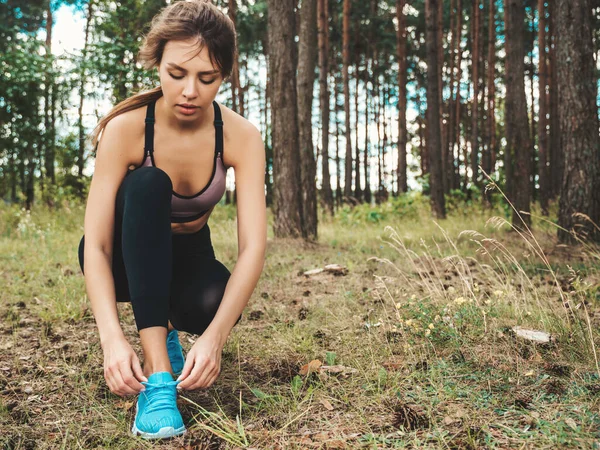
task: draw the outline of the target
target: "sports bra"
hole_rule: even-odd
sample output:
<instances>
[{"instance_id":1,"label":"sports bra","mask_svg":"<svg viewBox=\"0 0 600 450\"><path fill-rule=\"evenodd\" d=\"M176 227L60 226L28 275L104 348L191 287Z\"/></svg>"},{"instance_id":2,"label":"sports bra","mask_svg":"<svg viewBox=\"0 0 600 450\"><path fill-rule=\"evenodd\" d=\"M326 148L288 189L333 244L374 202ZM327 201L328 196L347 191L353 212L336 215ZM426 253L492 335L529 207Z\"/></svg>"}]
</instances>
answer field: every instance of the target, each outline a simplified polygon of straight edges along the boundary
<instances>
[{"instance_id":1,"label":"sports bra","mask_svg":"<svg viewBox=\"0 0 600 450\"><path fill-rule=\"evenodd\" d=\"M223 151L223 123L220 108L215 100L213 103L214 110L215 144L213 167L211 177L206 186L196 194L189 196L181 195L172 190L171 205L171 223L183 223L193 221L203 216L215 205L219 202L225 192L226 184L226 169L222 159ZM151 166L156 167L153 154L154 146L155 100L148 105L145 122L145 151L143 163L138 168Z\"/></svg>"}]
</instances>

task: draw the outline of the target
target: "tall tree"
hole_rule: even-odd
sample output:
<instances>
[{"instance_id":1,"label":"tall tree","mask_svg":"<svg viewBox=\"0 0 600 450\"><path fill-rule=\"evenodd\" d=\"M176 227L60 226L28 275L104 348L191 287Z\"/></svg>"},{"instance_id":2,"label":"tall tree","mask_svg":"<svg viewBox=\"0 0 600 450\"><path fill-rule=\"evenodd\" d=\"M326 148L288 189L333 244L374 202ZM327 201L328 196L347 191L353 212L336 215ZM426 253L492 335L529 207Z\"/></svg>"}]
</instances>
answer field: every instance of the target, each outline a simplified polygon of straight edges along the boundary
<instances>
[{"instance_id":1,"label":"tall tree","mask_svg":"<svg viewBox=\"0 0 600 450\"><path fill-rule=\"evenodd\" d=\"M496 152L497 152L496 135L495 107L496 103L495 98L495 72L496 50L495 0L489 0L488 19L488 44L487 67L487 124L488 128L487 133L487 150L483 159L483 169L489 176L495 170Z\"/></svg>"},{"instance_id":2,"label":"tall tree","mask_svg":"<svg viewBox=\"0 0 600 450\"><path fill-rule=\"evenodd\" d=\"M52 0L48 0L46 11L46 40L45 44L47 65L46 66L46 75L44 91L44 119L45 153L44 158L46 175L49 179L50 184L55 186L56 180L54 167L55 165L55 146L56 134L55 111L55 92L54 63L52 53L52 41L53 15ZM49 202L53 201L48 197Z\"/></svg>"},{"instance_id":3,"label":"tall tree","mask_svg":"<svg viewBox=\"0 0 600 450\"><path fill-rule=\"evenodd\" d=\"M85 97L85 87L87 79L87 69L86 65L88 52L90 31L93 16L94 4L94 0L89 0L84 37L84 44L82 52L82 59L80 63L79 95L78 118L79 140L77 163L77 169L78 186L80 194L83 195L83 170L85 162L85 128L83 122L83 108Z\"/></svg>"},{"instance_id":4,"label":"tall tree","mask_svg":"<svg viewBox=\"0 0 600 450\"><path fill-rule=\"evenodd\" d=\"M473 0L473 7L471 24L473 40L472 63L472 72L473 96L471 110L471 160L472 182L473 186L477 185L478 181L479 147L479 97L480 93L479 86L479 72L481 48L481 30L480 23L481 19L480 0Z\"/></svg>"},{"instance_id":5,"label":"tall tree","mask_svg":"<svg viewBox=\"0 0 600 450\"><path fill-rule=\"evenodd\" d=\"M322 194L324 206L329 213L333 216L333 195L331 185L329 166L329 126L330 104L330 94L328 88L328 69L329 41L328 0L317 0L318 28L319 75L321 119L322 133L321 149L322 157Z\"/></svg>"},{"instance_id":6,"label":"tall tree","mask_svg":"<svg viewBox=\"0 0 600 450\"><path fill-rule=\"evenodd\" d=\"M239 108L238 106L240 98L239 68L238 55L236 54L234 59L232 72L231 74L230 81L232 93L232 107L233 111L239 112ZM237 9L236 0L228 0L228 15L235 27L236 23L236 11Z\"/></svg>"},{"instance_id":7,"label":"tall tree","mask_svg":"<svg viewBox=\"0 0 600 450\"><path fill-rule=\"evenodd\" d=\"M505 113L506 135L506 151L512 165L514 158L514 176L511 200L516 209L513 213L512 222L513 226L522 229L524 224L529 226L530 222L529 213L530 209L531 187L530 179L531 159L532 150L530 141L524 78L525 74L524 62L525 56L524 40L525 12L525 7L522 0L505 0L506 34L505 40L506 62L506 100Z\"/></svg>"},{"instance_id":8,"label":"tall tree","mask_svg":"<svg viewBox=\"0 0 600 450\"><path fill-rule=\"evenodd\" d=\"M565 242L572 239L568 232L573 229L578 233L584 233L600 242L600 233L589 221L600 224L600 146L597 100L597 79L592 38L591 5L590 0L556 0L556 17L557 33L560 37L557 48L558 95L561 101L560 116L560 132L564 155L564 165L558 219L559 225L567 231L559 229L558 236L561 241ZM579 215L586 215L588 219Z\"/></svg>"},{"instance_id":9,"label":"tall tree","mask_svg":"<svg viewBox=\"0 0 600 450\"><path fill-rule=\"evenodd\" d=\"M316 163L314 153L312 133L312 108L315 78L317 31L317 16L316 12L317 0L303 0L300 12L300 26L298 52L298 70L297 75L298 107L299 143L300 148L302 199L303 206L302 213L303 229L306 233L307 239L317 240L317 202L316 179Z\"/></svg>"},{"instance_id":10,"label":"tall tree","mask_svg":"<svg viewBox=\"0 0 600 450\"><path fill-rule=\"evenodd\" d=\"M271 108L272 119L274 192L274 233L276 237L302 237L302 204L298 187L301 181L298 135L296 79L296 68L294 52L295 44L295 17L294 12L295 0L268 0L269 67L272 85Z\"/></svg>"},{"instance_id":11,"label":"tall tree","mask_svg":"<svg viewBox=\"0 0 600 450\"><path fill-rule=\"evenodd\" d=\"M397 31L397 57L399 69L398 72L398 172L398 193L404 193L408 191L407 176L407 125L406 121L407 101L407 40L406 17L404 10L406 4L406 0L396 0L396 14L398 26Z\"/></svg>"},{"instance_id":12,"label":"tall tree","mask_svg":"<svg viewBox=\"0 0 600 450\"><path fill-rule=\"evenodd\" d=\"M546 38L546 9L544 0L538 0L538 43L539 65L539 90L538 94L539 104L538 132L539 176L539 199L543 215L548 215L548 204L550 195L549 188L548 157L548 138L547 129L548 125L547 114L547 97L546 90L548 82L547 65Z\"/></svg>"},{"instance_id":13,"label":"tall tree","mask_svg":"<svg viewBox=\"0 0 600 450\"><path fill-rule=\"evenodd\" d=\"M351 112L350 107L349 72L350 58L350 0L344 0L343 7L343 87L344 101L345 123L345 142L346 146L345 159L345 174L344 195L348 200L352 195L352 186L353 160L351 139L350 116Z\"/></svg>"},{"instance_id":14,"label":"tall tree","mask_svg":"<svg viewBox=\"0 0 600 450\"><path fill-rule=\"evenodd\" d=\"M426 17L427 67L427 129L428 133L427 144L430 168L430 191L432 210L436 218L445 218L445 205L443 189L440 117L439 87L437 74L438 70L438 52L441 51L438 47L437 31L438 23L437 17L438 13L438 0L426 0Z\"/></svg>"}]
</instances>

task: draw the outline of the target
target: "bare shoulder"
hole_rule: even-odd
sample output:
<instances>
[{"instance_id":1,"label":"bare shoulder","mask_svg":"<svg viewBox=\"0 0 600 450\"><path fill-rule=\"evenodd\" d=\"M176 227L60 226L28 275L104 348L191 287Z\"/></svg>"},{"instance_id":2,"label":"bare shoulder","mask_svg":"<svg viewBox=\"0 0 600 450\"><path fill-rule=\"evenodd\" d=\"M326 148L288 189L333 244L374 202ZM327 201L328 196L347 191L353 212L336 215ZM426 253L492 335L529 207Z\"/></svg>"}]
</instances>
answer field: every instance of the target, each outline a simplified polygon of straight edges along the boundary
<instances>
[{"instance_id":1,"label":"bare shoulder","mask_svg":"<svg viewBox=\"0 0 600 450\"><path fill-rule=\"evenodd\" d=\"M106 125L100 137L99 147L98 152L102 151L111 153L118 150L124 153L122 156L129 164L139 164L140 160L143 155L143 143L145 128L145 107L141 107L120 114L111 119ZM113 145L118 142L118 146Z\"/></svg>"},{"instance_id":2,"label":"bare shoulder","mask_svg":"<svg viewBox=\"0 0 600 450\"><path fill-rule=\"evenodd\" d=\"M224 162L227 167L235 167L241 163L247 157L255 158L258 157L264 159L264 146L262 136L257 127L247 119L229 108L219 103L223 118L224 150Z\"/></svg>"}]
</instances>

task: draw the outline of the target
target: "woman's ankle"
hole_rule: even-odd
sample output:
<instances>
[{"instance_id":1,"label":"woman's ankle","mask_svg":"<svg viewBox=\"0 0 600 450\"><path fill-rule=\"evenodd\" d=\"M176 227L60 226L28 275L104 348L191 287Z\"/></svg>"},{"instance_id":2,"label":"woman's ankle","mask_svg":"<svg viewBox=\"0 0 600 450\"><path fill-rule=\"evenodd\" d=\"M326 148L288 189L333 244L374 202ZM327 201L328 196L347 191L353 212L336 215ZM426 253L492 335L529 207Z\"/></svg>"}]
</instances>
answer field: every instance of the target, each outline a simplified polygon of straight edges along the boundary
<instances>
[{"instance_id":1,"label":"woman's ankle","mask_svg":"<svg viewBox=\"0 0 600 450\"><path fill-rule=\"evenodd\" d=\"M170 363L166 366L164 364L144 365L143 370L144 375L148 378L151 375L158 372L168 372L172 374L170 375L173 375Z\"/></svg>"}]
</instances>

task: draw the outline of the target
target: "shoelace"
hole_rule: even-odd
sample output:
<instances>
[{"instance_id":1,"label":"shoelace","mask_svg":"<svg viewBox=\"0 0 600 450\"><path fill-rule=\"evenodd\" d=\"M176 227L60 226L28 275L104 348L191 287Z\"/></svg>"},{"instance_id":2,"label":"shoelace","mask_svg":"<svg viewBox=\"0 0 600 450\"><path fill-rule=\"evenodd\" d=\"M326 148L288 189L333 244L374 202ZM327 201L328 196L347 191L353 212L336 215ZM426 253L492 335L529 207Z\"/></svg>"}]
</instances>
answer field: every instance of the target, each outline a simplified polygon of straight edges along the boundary
<instances>
[{"instance_id":1,"label":"shoelace","mask_svg":"<svg viewBox=\"0 0 600 450\"><path fill-rule=\"evenodd\" d=\"M171 389L171 386L175 387L180 381L169 381L171 382L159 383L141 382L147 388L142 394L146 396L147 402L147 407L146 412L148 413L167 408L172 408L176 403L176 389ZM169 389L165 389L167 386Z\"/></svg>"}]
</instances>

